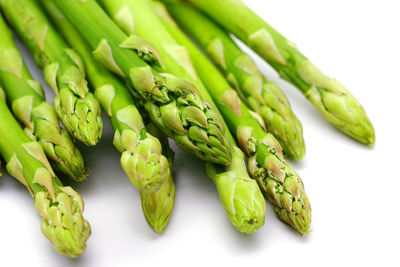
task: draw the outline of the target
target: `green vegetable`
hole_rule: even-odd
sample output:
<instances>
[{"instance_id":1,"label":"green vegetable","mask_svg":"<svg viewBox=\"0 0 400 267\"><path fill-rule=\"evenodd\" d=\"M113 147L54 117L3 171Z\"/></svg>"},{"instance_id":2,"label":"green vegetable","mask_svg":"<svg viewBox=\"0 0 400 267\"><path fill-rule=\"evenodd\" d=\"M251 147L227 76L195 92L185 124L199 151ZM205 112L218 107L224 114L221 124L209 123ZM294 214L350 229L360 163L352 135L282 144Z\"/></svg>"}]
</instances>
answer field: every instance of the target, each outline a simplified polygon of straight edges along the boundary
<instances>
[{"instance_id":1,"label":"green vegetable","mask_svg":"<svg viewBox=\"0 0 400 267\"><path fill-rule=\"evenodd\" d=\"M284 159L280 145L271 133L265 133L259 122L245 104L241 103L240 99L236 91L232 89L224 78L214 66L178 28L167 15L167 11L163 9L161 5L156 5L158 12L165 26L177 41L186 48L189 54L195 68L224 117L230 129L236 136L241 147L250 157L248 166L250 174L258 183L261 189L272 205L278 217L301 233L299 234L309 233L311 218L311 209L307 195L305 193L303 183L298 175Z\"/></svg>"},{"instance_id":2,"label":"green vegetable","mask_svg":"<svg viewBox=\"0 0 400 267\"><path fill-rule=\"evenodd\" d=\"M160 73L149 66L142 58L153 64L161 64L155 52L148 51L146 46L142 49L143 45L142 41L133 36L128 37L119 29L94 0L78 1L62 0L53 1L64 14L77 28L95 51L93 52L95 57L110 70L121 76L134 87L136 94L141 97L145 107L154 123L168 135L174 139L180 148L204 160L227 165L231 162L231 152L224 128L214 111L204 104L202 99L192 84L184 80L165 73ZM141 58L134 52L139 51Z\"/></svg>"},{"instance_id":3,"label":"green vegetable","mask_svg":"<svg viewBox=\"0 0 400 267\"><path fill-rule=\"evenodd\" d=\"M33 140L37 140L41 145L47 156L51 161L52 166L56 171L67 175L71 178L78 181L84 180L87 175L87 171L84 165L84 160L81 154L74 144L67 131L60 128L56 113L52 106L44 100L43 90L40 84L34 81L21 56L13 40L11 33L0 15L0 34L2 37L0 44L0 80L7 95L11 105L14 115L27 127L26 131Z\"/></svg>"},{"instance_id":4,"label":"green vegetable","mask_svg":"<svg viewBox=\"0 0 400 267\"><path fill-rule=\"evenodd\" d=\"M225 211L234 227L241 232L248 234L254 233L265 224L266 205L265 200L256 182L250 178L245 165L245 154L232 142L232 162L230 166L226 167L219 165L207 163L206 167L207 175L212 179L218 191L221 203Z\"/></svg>"},{"instance_id":5,"label":"green vegetable","mask_svg":"<svg viewBox=\"0 0 400 267\"><path fill-rule=\"evenodd\" d=\"M170 13L183 29L191 34L191 35L207 53L225 74L232 87L235 88L242 100L250 106L252 110L260 114L264 121L268 130L276 137L282 146L285 153L291 157L299 160L305 155L305 149L302 126L300 122L294 114L286 97L279 87L274 83L269 81L260 73L252 59L238 47L228 34L216 24L197 10L188 5L182 4L170 4L169 9Z\"/></svg>"},{"instance_id":6,"label":"green vegetable","mask_svg":"<svg viewBox=\"0 0 400 267\"><path fill-rule=\"evenodd\" d=\"M127 88L112 74L95 62L87 43L68 20L64 16L54 4L52 0L40 0L57 27L69 43L80 55L84 61L87 71L89 81L95 90L95 94L103 108L110 117L115 133L114 145L122 154L121 165L133 183L140 191L144 215L150 226L158 233L162 233L167 225L173 209L175 194L175 187L171 171L173 154L168 145L168 139L151 126L151 132L146 129L139 112L136 107L134 101ZM163 138L161 144L157 137ZM150 133L155 133L155 137Z\"/></svg>"},{"instance_id":7,"label":"green vegetable","mask_svg":"<svg viewBox=\"0 0 400 267\"><path fill-rule=\"evenodd\" d=\"M154 136L159 139L162 145L163 155L167 158L169 162L169 166L171 171L167 182L163 184L159 190L154 192L145 192L141 191L140 195L143 213L148 223L152 228L152 229L158 233L162 233L165 229L170 219L174 205L176 191L174 181L172 175L174 153L169 146L168 139L154 124L150 123L147 127L150 133Z\"/></svg>"},{"instance_id":8,"label":"green vegetable","mask_svg":"<svg viewBox=\"0 0 400 267\"><path fill-rule=\"evenodd\" d=\"M42 0L43 5L46 7L57 27L62 33L71 45L80 55L84 61L87 71L89 80L95 90L95 95L111 120L115 133L114 140L114 144L119 151L123 154L121 158L121 165L135 186L141 191L155 191L159 189L161 185L167 181L169 175L169 168L168 161L162 154L162 148L159 141L148 133L133 99L128 90L119 80L96 62L91 53L90 48L82 37L57 8L52 1Z\"/></svg>"},{"instance_id":9,"label":"green vegetable","mask_svg":"<svg viewBox=\"0 0 400 267\"><path fill-rule=\"evenodd\" d=\"M163 26L152 9L151 5L147 2L142 0L102 0L101 3L109 10L111 15L120 26L129 34L135 34L146 41L151 43L157 48L157 52L162 60L165 71L177 76L188 80L194 84L201 92L211 109L217 110L213 104L209 95L203 95L206 90L204 86L198 78L188 56L187 52L184 47L180 46ZM244 155L236 145L230 134L229 135L232 149L232 163L227 167L214 164L207 164L207 174L214 182L218 190L221 202L225 210L233 225L240 231L246 233L253 233L258 229L263 226L265 220L266 204L261 192L256 182L250 178L247 172L244 160ZM134 31L125 25L135 25ZM219 120L223 123L222 119Z\"/></svg>"},{"instance_id":10,"label":"green vegetable","mask_svg":"<svg viewBox=\"0 0 400 267\"><path fill-rule=\"evenodd\" d=\"M63 186L52 170L42 148L39 143L29 139L25 132L21 129L9 110L4 100L0 97L0 152L7 163L6 168L9 174L25 185L33 197L35 207L42 218L41 228L43 233L53 244L55 249L62 254L71 257L76 257L82 254L85 248L87 240L91 232L89 223L83 218L82 213L84 208L84 204L79 194L68 186Z\"/></svg>"},{"instance_id":11,"label":"green vegetable","mask_svg":"<svg viewBox=\"0 0 400 267\"><path fill-rule=\"evenodd\" d=\"M300 52L293 42L289 41L244 4L242 0L185 0L191 2L200 8L208 15L233 34L245 43L267 61L280 75L280 76L298 87L305 96L327 120L344 133L365 144L370 145L374 144L375 140L375 134L374 129L364 110L360 104L343 85L336 80L328 77L323 73L308 59Z\"/></svg>"},{"instance_id":12,"label":"green vegetable","mask_svg":"<svg viewBox=\"0 0 400 267\"><path fill-rule=\"evenodd\" d=\"M43 70L44 76L47 82L54 91L56 95L54 101L54 105L58 116L70 134L87 145L95 145L99 140L101 136L103 127L100 107L93 94L89 93L85 77L84 68L80 58L73 50L69 48L53 27L50 24L45 16L34 1L30 0L1 0L0 5L6 17L32 53L37 63Z\"/></svg>"}]
</instances>

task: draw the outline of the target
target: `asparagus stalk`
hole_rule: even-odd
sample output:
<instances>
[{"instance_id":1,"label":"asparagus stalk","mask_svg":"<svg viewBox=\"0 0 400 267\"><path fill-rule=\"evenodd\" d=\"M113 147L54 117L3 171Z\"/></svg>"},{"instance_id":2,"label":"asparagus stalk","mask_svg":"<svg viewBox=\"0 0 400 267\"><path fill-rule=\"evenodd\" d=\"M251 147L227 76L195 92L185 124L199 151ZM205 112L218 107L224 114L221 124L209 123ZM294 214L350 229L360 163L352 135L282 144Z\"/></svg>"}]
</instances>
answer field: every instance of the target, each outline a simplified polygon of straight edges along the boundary
<instances>
[{"instance_id":1,"label":"asparagus stalk","mask_svg":"<svg viewBox=\"0 0 400 267\"><path fill-rule=\"evenodd\" d=\"M80 55L84 61L87 71L89 82L95 90L95 96L109 116L115 131L114 146L122 153L121 164L126 173L134 185L140 190L143 212L148 223L157 233L162 233L167 225L173 209L175 194L175 187L172 175L172 163L173 153L169 148L167 139L164 135L161 144L157 138L163 135L156 131L152 125L151 132L146 129L141 116L135 105L134 101L128 90L119 79L95 62L89 46L72 24L68 21L51 0L40 0L43 6L58 29L69 43Z\"/></svg>"},{"instance_id":2,"label":"asparagus stalk","mask_svg":"<svg viewBox=\"0 0 400 267\"><path fill-rule=\"evenodd\" d=\"M169 5L169 9L170 13L183 29L191 34L192 36L225 74L232 87L235 88L242 100L247 103L252 110L260 114L264 121L268 130L277 138L286 154L291 157L299 160L305 155L305 149L302 126L300 122L294 114L291 108L288 100L280 88L274 83L263 77L250 57L240 49L227 33L215 23L200 12L192 7L185 4L178 3Z\"/></svg>"},{"instance_id":3,"label":"asparagus stalk","mask_svg":"<svg viewBox=\"0 0 400 267\"><path fill-rule=\"evenodd\" d=\"M89 223L83 218L82 213L84 208L84 204L79 194L68 186L64 186L55 175L39 143L35 141L30 140L23 130L19 126L11 114L4 100L0 97L0 152L7 163L6 168L9 174L13 176L24 185L25 185L33 197L35 207L42 218L41 228L43 233L53 244L55 249L62 254L71 257L76 257L82 254L85 248L85 244L91 232Z\"/></svg>"},{"instance_id":4,"label":"asparagus stalk","mask_svg":"<svg viewBox=\"0 0 400 267\"><path fill-rule=\"evenodd\" d=\"M362 106L348 90L340 83L336 80L328 77L322 72L308 59L300 52L293 42L288 40L250 9L240 0L185 0L192 2L225 28L245 43L268 62L280 75L284 79L295 85L326 119L337 128L346 134L364 144L371 145L375 143L375 134L374 129Z\"/></svg>"},{"instance_id":5,"label":"asparagus stalk","mask_svg":"<svg viewBox=\"0 0 400 267\"><path fill-rule=\"evenodd\" d=\"M38 7L33 0L5 0L0 2L0 6L9 21L32 53L38 65L43 69L44 77L55 93L54 105L58 116L70 134L87 145L95 145L99 140L101 136L103 127L100 107L93 94L89 93L85 77L84 68L78 55L71 49L66 44L56 31L49 23L47 19Z\"/></svg>"},{"instance_id":6,"label":"asparagus stalk","mask_svg":"<svg viewBox=\"0 0 400 267\"><path fill-rule=\"evenodd\" d=\"M211 99L208 94L203 95L206 90L204 86L199 79L195 78L197 75L190 61L184 61L185 55L185 48L178 44L163 26L152 9L151 5L147 2L142 0L102 0L101 2L106 8L121 27L129 34L136 34L147 42L151 42L157 49L166 71L179 77L187 79L194 84L201 92L208 105L217 111ZM232 149L232 162L228 167L211 164L207 164L207 174L214 182L219 193L221 202L225 210L233 225L240 231L246 233L253 233L263 225L265 220L266 204L261 192L256 182L250 178L247 172L244 160L244 155L236 145L231 135L228 133ZM131 25L135 24L135 31L132 30L124 25ZM117 14L124 14L120 16Z\"/></svg>"},{"instance_id":7,"label":"asparagus stalk","mask_svg":"<svg viewBox=\"0 0 400 267\"><path fill-rule=\"evenodd\" d=\"M147 222L151 226L154 231L158 233L162 233L165 229L170 219L173 210L176 190L172 174L173 165L174 153L170 147L168 141L168 137L161 132L154 124L150 123L147 126L149 132L159 140L162 146L163 154L168 160L171 173L168 178L167 182L163 184L159 190L154 192L146 192L140 191L140 197L142 206L142 210Z\"/></svg>"},{"instance_id":8,"label":"asparagus stalk","mask_svg":"<svg viewBox=\"0 0 400 267\"><path fill-rule=\"evenodd\" d=\"M122 77L134 87L136 93L142 98L145 107L154 123L176 141L177 145L187 152L191 153L204 160L221 164L228 165L232 159L228 140L223 125L216 114L209 106L205 105L195 87L187 81L167 74L161 73L150 67L142 58L151 63L160 64L156 53L142 49L143 43L134 36L129 37L122 32L94 0L79 1L63 0L53 1L66 17L72 22L85 38L94 50L95 57L109 69ZM141 59L133 49L141 53Z\"/></svg>"},{"instance_id":9,"label":"asparagus stalk","mask_svg":"<svg viewBox=\"0 0 400 267\"><path fill-rule=\"evenodd\" d=\"M40 84L34 81L21 56L13 40L12 35L0 14L0 34L2 37L0 44L0 80L11 104L12 110L15 115L26 127L26 131L33 140L36 139L41 145L46 155L51 161L52 166L56 171L67 175L71 178L77 181L81 181L85 179L87 175L87 171L84 165L84 160L79 150L77 149L67 131L60 128L56 113L52 106L44 100L43 90Z\"/></svg>"},{"instance_id":10,"label":"asparagus stalk","mask_svg":"<svg viewBox=\"0 0 400 267\"><path fill-rule=\"evenodd\" d=\"M224 117L231 131L235 134L242 149L250 156L248 164L250 174L258 183L264 194L271 203L278 217L302 234L309 232L311 219L311 209L308 198L304 190L303 182L299 176L284 159L281 148L278 142L271 133L266 133L253 113L240 100L236 91L232 89L224 78L214 66L180 30L171 20L166 10L159 5L157 5L158 12L165 26L176 40L182 45L186 47L195 68Z\"/></svg>"},{"instance_id":11,"label":"asparagus stalk","mask_svg":"<svg viewBox=\"0 0 400 267\"><path fill-rule=\"evenodd\" d=\"M237 230L243 233L250 234L254 233L265 224L266 205L265 200L257 184L257 182L250 178L245 165L245 155L236 145L232 139L232 163L229 167L208 163L206 165L206 171L208 176L214 183L218 192L221 204L232 224Z\"/></svg>"}]
</instances>

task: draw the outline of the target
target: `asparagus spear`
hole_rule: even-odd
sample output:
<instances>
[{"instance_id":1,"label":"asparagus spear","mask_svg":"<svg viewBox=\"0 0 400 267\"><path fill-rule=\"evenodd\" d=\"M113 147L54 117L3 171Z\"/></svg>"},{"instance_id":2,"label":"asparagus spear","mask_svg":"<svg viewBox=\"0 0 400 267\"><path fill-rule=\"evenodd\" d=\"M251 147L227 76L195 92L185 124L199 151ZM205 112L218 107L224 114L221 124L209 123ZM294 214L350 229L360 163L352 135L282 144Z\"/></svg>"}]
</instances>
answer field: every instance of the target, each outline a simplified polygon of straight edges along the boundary
<instances>
[{"instance_id":1,"label":"asparagus spear","mask_svg":"<svg viewBox=\"0 0 400 267\"><path fill-rule=\"evenodd\" d=\"M182 45L186 47L195 68L224 117L230 129L236 136L242 149L250 156L248 165L250 174L258 183L264 194L271 203L278 217L302 234L309 232L311 217L311 209L308 198L304 190L303 182L299 176L284 159L280 145L271 133L265 133L263 128L250 110L240 100L236 91L232 89L224 78L214 66L180 30L171 20L166 10L159 5L157 5L158 12L165 26L176 40Z\"/></svg>"},{"instance_id":2,"label":"asparagus spear","mask_svg":"<svg viewBox=\"0 0 400 267\"><path fill-rule=\"evenodd\" d=\"M0 44L0 79L6 92L14 114L27 127L26 131L31 138L37 140L41 145L47 156L51 161L52 166L56 171L67 175L74 180L81 181L85 179L87 175L87 171L84 165L84 160L80 152L75 146L68 132L60 128L56 113L52 106L44 100L43 90L40 84L34 81L21 56L12 38L12 35L0 14L0 34L2 37Z\"/></svg>"},{"instance_id":3,"label":"asparagus spear","mask_svg":"<svg viewBox=\"0 0 400 267\"><path fill-rule=\"evenodd\" d=\"M175 140L178 146L204 160L221 164L228 165L232 159L228 140L223 125L213 110L205 104L194 86L185 80L166 74L160 73L153 69L132 50L139 51L143 58L154 64L162 64L158 59L156 52L146 51L140 48L144 44L134 36L127 37L112 21L94 0L79 1L63 0L53 1L67 18L72 22L85 38L94 50L95 57L109 69L122 77L134 87L136 93L141 97L148 112L153 122L169 136Z\"/></svg>"},{"instance_id":4,"label":"asparagus spear","mask_svg":"<svg viewBox=\"0 0 400 267\"><path fill-rule=\"evenodd\" d=\"M247 172L244 160L244 155L236 145L231 135L229 134L232 149L232 162L228 167L220 166L213 164L208 164L206 168L208 176L213 180L219 193L221 202L225 210L233 225L240 231L246 233L253 233L264 224L266 208L265 201L259 188L256 182L250 178ZM179 77L187 79L193 83L202 93L207 91L199 79L195 78L197 75L190 61L185 62L178 59L184 59L185 54L178 53L185 49L177 43L160 22L148 2L140 0L131 0L127 1L123 0L102 0L101 3L110 11L111 15L125 30L129 34L136 34L140 37L153 44L157 49L158 53L164 64L166 71ZM207 93L206 95L202 95L212 108L217 110L213 104L211 99ZM134 33L127 27L123 26L129 24L136 24ZM118 14L124 14L124 16L118 16Z\"/></svg>"},{"instance_id":5,"label":"asparagus spear","mask_svg":"<svg viewBox=\"0 0 400 267\"><path fill-rule=\"evenodd\" d=\"M12 25L32 53L38 65L43 69L44 77L55 93L54 105L58 116L71 135L87 145L95 145L99 140L101 136L103 127L100 107L97 101L92 94L88 92L87 83L84 76L84 68L78 55L66 45L64 41L50 24L40 9L38 9L33 0L5 0L0 2L1 7L8 20Z\"/></svg>"},{"instance_id":6,"label":"asparagus spear","mask_svg":"<svg viewBox=\"0 0 400 267\"><path fill-rule=\"evenodd\" d=\"M245 43L268 62L280 75L284 79L297 86L304 95L331 124L346 134L364 144L371 145L375 143L375 134L374 129L363 108L351 93L340 83L336 79L331 79L323 73L308 59L300 52L293 42L289 41L250 9L240 0L185 0L192 2L225 28Z\"/></svg>"},{"instance_id":7,"label":"asparagus spear","mask_svg":"<svg viewBox=\"0 0 400 267\"><path fill-rule=\"evenodd\" d=\"M265 200L257 184L257 182L250 178L245 165L245 155L236 145L232 139L232 163L229 167L208 163L206 165L206 171L208 176L214 183L218 191L220 201L228 217L235 228L239 231L248 234L254 233L265 224L266 205Z\"/></svg>"},{"instance_id":8,"label":"asparagus spear","mask_svg":"<svg viewBox=\"0 0 400 267\"><path fill-rule=\"evenodd\" d=\"M264 121L268 130L277 138L286 154L291 157L299 160L305 155L305 149L302 126L300 122L293 112L291 108L288 100L280 88L274 83L263 77L250 57L240 49L227 33L215 23L200 12L189 5L176 3L169 5L170 13L183 29L191 34L192 36L225 74L232 87L235 88L242 100L246 102L252 110L260 114Z\"/></svg>"},{"instance_id":9,"label":"asparagus spear","mask_svg":"<svg viewBox=\"0 0 400 267\"><path fill-rule=\"evenodd\" d=\"M84 61L87 71L89 81L95 90L95 94L103 108L110 117L115 133L114 145L122 154L121 165L135 186L139 189L144 215L150 226L158 233L162 233L167 225L173 209L175 194L175 187L172 175L172 163L173 153L169 148L167 139L164 135L161 144L157 138L162 136L152 125L151 132L147 130L137 109L134 101L127 88L116 77L101 66L97 64L91 54L90 47L74 27L64 16L54 4L52 0L41 0L42 4L58 29L69 43L80 55ZM162 150L165 155L161 154Z\"/></svg>"},{"instance_id":10,"label":"asparagus spear","mask_svg":"<svg viewBox=\"0 0 400 267\"><path fill-rule=\"evenodd\" d=\"M23 130L19 126L11 114L4 100L0 97L0 152L7 163L6 168L9 174L13 176L24 185L25 185L33 197L35 207L42 218L41 228L43 233L53 244L55 249L62 254L71 257L76 257L82 254L85 248L85 244L91 232L89 223L83 218L82 213L84 208L84 204L79 194L68 186L64 186L55 175L39 143L35 141L30 140Z\"/></svg>"},{"instance_id":11,"label":"asparagus spear","mask_svg":"<svg viewBox=\"0 0 400 267\"><path fill-rule=\"evenodd\" d=\"M163 155L168 159L170 171L171 171L167 182L161 186L160 190L153 192L148 192L148 193L141 191L140 195L143 213L148 223L156 233L162 233L165 229L170 219L174 205L175 195L176 190L172 174L173 165L174 153L170 147L168 141L168 137L161 132L154 124L150 123L147 126L150 133L158 139L162 145Z\"/></svg>"}]
</instances>

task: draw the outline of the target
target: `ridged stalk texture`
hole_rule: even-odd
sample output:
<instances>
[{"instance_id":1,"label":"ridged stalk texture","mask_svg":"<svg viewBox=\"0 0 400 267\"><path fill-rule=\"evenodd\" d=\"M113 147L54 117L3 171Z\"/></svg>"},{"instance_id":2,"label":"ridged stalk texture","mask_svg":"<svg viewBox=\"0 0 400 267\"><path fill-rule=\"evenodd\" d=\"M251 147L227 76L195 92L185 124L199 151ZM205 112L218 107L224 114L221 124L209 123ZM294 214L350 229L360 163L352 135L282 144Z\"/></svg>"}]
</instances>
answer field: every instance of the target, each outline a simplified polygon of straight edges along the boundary
<instances>
[{"instance_id":1,"label":"ridged stalk texture","mask_svg":"<svg viewBox=\"0 0 400 267\"><path fill-rule=\"evenodd\" d=\"M0 152L7 163L6 168L9 174L13 176L26 187L33 197L34 201L34 206L42 218L41 228L43 233L53 244L55 249L62 254L71 257L76 257L80 255L84 252L86 246L86 242L91 232L89 223L83 218L82 213L84 208L84 204L79 194L68 186L64 186L55 175L48 161L40 144L29 139L25 132L21 129L9 110L4 100L0 97Z\"/></svg>"},{"instance_id":2,"label":"ridged stalk texture","mask_svg":"<svg viewBox=\"0 0 400 267\"><path fill-rule=\"evenodd\" d=\"M168 224L173 209L175 196L175 187L172 175L172 166L173 154L168 145L167 137L158 131L154 126L150 126L151 131L147 130L141 116L129 91L119 79L96 62L87 43L74 27L64 16L54 4L52 0L40 0L43 6L57 27L69 43L80 55L84 61L87 71L89 82L95 90L95 95L111 120L115 132L114 145L122 154L121 165L132 182L140 191L143 212L148 223L157 233L162 233Z\"/></svg>"},{"instance_id":3,"label":"ridged stalk texture","mask_svg":"<svg viewBox=\"0 0 400 267\"><path fill-rule=\"evenodd\" d=\"M73 137L81 141L87 145L95 145L99 140L101 136L103 127L100 105L93 95L89 92L85 78L84 67L81 60L74 50L70 49L61 37L49 22L34 0L1 0L0 6L9 22L27 46L31 53L33 54L37 64L43 69L45 79L55 93L54 105L58 116L65 127Z\"/></svg>"},{"instance_id":4,"label":"ridged stalk texture","mask_svg":"<svg viewBox=\"0 0 400 267\"><path fill-rule=\"evenodd\" d=\"M120 0L114 1L102 0L101 2L109 12L111 16L127 34L135 35L142 39L143 43L152 43L152 48L159 56L165 71L181 78L185 78L194 84L203 96L207 104L220 116L211 99L208 95L203 95L206 90L197 75L190 61L189 56L185 48L178 44L164 27L153 10L149 2L141 0ZM244 159L244 155L236 145L229 133L232 150L232 163L228 166L221 166L214 164L207 164L207 174L214 182L218 190L221 202L225 210L233 225L240 231L248 234L253 233L264 225L266 208L265 201L259 188L256 182L251 179L247 172ZM128 25L135 25L134 30ZM222 119L219 120L224 123Z\"/></svg>"},{"instance_id":5,"label":"ridged stalk texture","mask_svg":"<svg viewBox=\"0 0 400 267\"><path fill-rule=\"evenodd\" d=\"M169 10L175 21L187 32L192 36L208 55L218 66L225 74L232 87L236 90L243 101L254 111L260 114L264 121L268 130L277 138L281 145L285 154L292 158L299 160L305 155L305 148L302 125L298 119L294 114L288 100L280 88L274 83L268 80L262 75L253 61L247 54L243 52L227 33L214 22L192 6L186 4L178 3L176 4L169 4Z\"/></svg>"},{"instance_id":6,"label":"ridged stalk texture","mask_svg":"<svg viewBox=\"0 0 400 267\"><path fill-rule=\"evenodd\" d=\"M169 74L161 73L150 67L149 64L160 64L157 55L140 47L144 44L134 36L128 36L114 23L94 0L79 1L67 0L55 0L54 2L62 12L76 27L94 50L93 54L97 60L110 70L124 78L134 88L134 92L141 98L153 122L169 136L175 140L178 146L204 160L225 165L229 164L231 160L231 151L225 130L216 113L205 104L194 86L185 80L181 79ZM141 54L140 58L137 53Z\"/></svg>"},{"instance_id":7,"label":"ridged stalk texture","mask_svg":"<svg viewBox=\"0 0 400 267\"><path fill-rule=\"evenodd\" d=\"M356 99L343 85L336 80L328 77L321 71L307 58L301 53L294 43L288 40L249 8L240 0L186 0L186 2L191 2L201 9L223 27L245 43L268 62L280 75L284 79L295 85L326 119L337 128L346 134L364 144L371 145L375 143L375 132L373 126L360 103Z\"/></svg>"},{"instance_id":8,"label":"ridged stalk texture","mask_svg":"<svg viewBox=\"0 0 400 267\"><path fill-rule=\"evenodd\" d=\"M240 99L236 91L232 89L224 78L215 67L182 32L171 20L166 11L159 5L157 5L158 14L160 15L164 24L177 41L182 45L186 47L195 68L224 117L230 129L236 136L241 147L250 158L248 165L250 174L258 183L264 194L271 203L278 217L302 234L309 232L311 217L311 209L309 201L304 189L303 182L299 176L283 158L282 150L278 142L271 133L265 133L259 121L254 115Z\"/></svg>"},{"instance_id":9,"label":"ridged stalk texture","mask_svg":"<svg viewBox=\"0 0 400 267\"><path fill-rule=\"evenodd\" d=\"M37 140L41 145L56 172L64 174L77 181L81 181L85 179L87 175L87 171L85 167L84 160L80 152L76 147L67 131L61 128L55 111L51 105L45 101L43 90L39 82L34 81L21 56L15 44L11 34L1 15L0 16L0 34L2 38L0 45L0 81L1 81L14 115L26 126L25 130L32 140Z\"/></svg>"}]
</instances>

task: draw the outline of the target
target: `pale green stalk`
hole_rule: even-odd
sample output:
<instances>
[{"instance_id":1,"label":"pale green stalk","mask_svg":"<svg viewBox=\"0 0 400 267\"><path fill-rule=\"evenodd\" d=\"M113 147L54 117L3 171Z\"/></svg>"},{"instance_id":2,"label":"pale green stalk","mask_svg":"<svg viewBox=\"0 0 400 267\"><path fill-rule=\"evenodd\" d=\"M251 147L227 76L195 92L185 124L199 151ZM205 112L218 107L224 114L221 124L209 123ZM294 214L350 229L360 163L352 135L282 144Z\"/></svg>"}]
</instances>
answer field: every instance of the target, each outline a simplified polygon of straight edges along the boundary
<instances>
[{"instance_id":1,"label":"pale green stalk","mask_svg":"<svg viewBox=\"0 0 400 267\"><path fill-rule=\"evenodd\" d=\"M217 111L208 94L202 94L207 91L204 86L198 78L185 48L179 45L163 26L152 9L151 5L147 1L139 0L101 0L100 2L104 5L114 19L126 32L132 36L135 34L140 38L144 39L143 43L150 42L154 45L166 71L178 77L187 79L191 82L198 88L210 107ZM261 192L256 182L250 178L247 172L245 164L245 156L236 145L231 135L229 134L232 150L232 163L227 167L214 164L207 164L207 174L214 182L218 190L221 202L224 208L233 225L240 231L248 234L253 233L263 225L265 220L266 204ZM135 25L134 30L128 25ZM145 45L142 49L146 49ZM221 118L221 123L224 123Z\"/></svg>"},{"instance_id":2,"label":"pale green stalk","mask_svg":"<svg viewBox=\"0 0 400 267\"><path fill-rule=\"evenodd\" d=\"M0 97L0 152L7 163L6 168L9 174L25 185L33 197L35 207L42 218L41 228L43 233L53 244L55 249L60 253L69 257L77 257L83 253L85 249L87 240L91 232L89 223L83 218L82 213L84 208L84 204L79 194L68 186L64 186L55 175L47 160L43 150L39 143L29 139L25 132L21 129L9 110L4 100Z\"/></svg>"},{"instance_id":3,"label":"pale green stalk","mask_svg":"<svg viewBox=\"0 0 400 267\"><path fill-rule=\"evenodd\" d=\"M260 114L264 121L268 130L276 137L282 146L284 153L293 158L300 160L305 155L305 149L302 126L300 122L294 114L291 108L288 100L280 88L274 83L267 80L260 72L251 58L239 48L229 35L209 18L191 6L177 3L178 4L168 4L169 12L184 30L190 33L193 38L198 42L203 49L213 60L224 73L233 88L235 88L242 100L245 101L252 110Z\"/></svg>"},{"instance_id":4,"label":"pale green stalk","mask_svg":"<svg viewBox=\"0 0 400 267\"><path fill-rule=\"evenodd\" d=\"M156 5L156 9L164 25L175 39L187 49L194 67L207 88L222 114L230 129L236 136L241 147L250 157L248 166L250 174L258 183L261 189L272 205L278 217L302 234L309 232L311 217L311 209L308 198L304 190L303 182L299 176L284 159L281 148L278 141L270 133L266 133L253 113L241 102L239 97L235 90L231 88L225 79L214 66L184 34L180 30L172 20L162 5ZM206 95L207 91L202 93Z\"/></svg>"},{"instance_id":5,"label":"pale green stalk","mask_svg":"<svg viewBox=\"0 0 400 267\"><path fill-rule=\"evenodd\" d=\"M66 130L61 129L56 113L52 106L45 101L43 90L39 82L34 81L17 48L11 34L0 14L0 34L2 38L0 42L0 80L2 84L13 112L18 119L26 126L25 130L32 140L37 140L41 145L56 172L62 173L77 181L81 181L86 179L87 171L84 165L84 160L80 152L76 147Z\"/></svg>"},{"instance_id":6,"label":"pale green stalk","mask_svg":"<svg viewBox=\"0 0 400 267\"><path fill-rule=\"evenodd\" d=\"M226 29L245 43L268 62L280 75L284 79L295 85L316 108L330 123L343 132L362 143L369 145L375 144L375 133L372 125L363 108L353 95L340 83L336 80L328 77L322 72L308 59L300 52L294 43L288 40L260 17L255 12L248 8L242 0L186 0L186 2L191 2L197 6ZM163 0L167 2L172 0Z\"/></svg>"},{"instance_id":7,"label":"pale green stalk","mask_svg":"<svg viewBox=\"0 0 400 267\"><path fill-rule=\"evenodd\" d=\"M194 86L186 80L175 77L169 74L161 73L150 67L142 58L146 60L152 64L162 64L157 56L156 52L147 50L148 46L134 36L126 36L94 0L79 1L69 0L55 0L54 2L62 12L77 28L93 49L95 58L110 70L124 78L134 88L134 92L141 98L153 122L169 136L174 139L180 148L206 161L227 165L230 164L231 158L230 148L224 127L216 113L208 106L204 102ZM136 52L141 53L141 59Z\"/></svg>"},{"instance_id":8,"label":"pale green stalk","mask_svg":"<svg viewBox=\"0 0 400 267\"><path fill-rule=\"evenodd\" d=\"M54 105L58 116L66 128L73 137L81 141L87 145L95 145L99 140L101 136L103 127L100 106L94 96L89 92L85 78L84 67L78 55L71 49L66 44L51 25L34 0L0 0L0 6L3 11L5 16L27 46L31 53L33 54L37 64L43 69L45 79L55 93Z\"/></svg>"}]
</instances>

